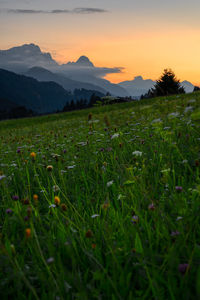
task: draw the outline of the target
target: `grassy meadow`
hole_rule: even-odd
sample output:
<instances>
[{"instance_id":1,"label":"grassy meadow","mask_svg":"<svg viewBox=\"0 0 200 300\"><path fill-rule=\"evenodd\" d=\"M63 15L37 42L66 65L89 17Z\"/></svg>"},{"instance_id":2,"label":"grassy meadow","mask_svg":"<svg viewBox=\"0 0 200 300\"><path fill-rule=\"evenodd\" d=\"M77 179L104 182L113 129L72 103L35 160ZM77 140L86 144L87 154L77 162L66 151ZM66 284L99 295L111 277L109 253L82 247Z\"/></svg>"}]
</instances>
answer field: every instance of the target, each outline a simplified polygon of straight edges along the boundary
<instances>
[{"instance_id":1,"label":"grassy meadow","mask_svg":"<svg viewBox=\"0 0 200 300\"><path fill-rule=\"evenodd\" d=\"M105 299L111 300L120 299L126 300L139 299L198 299L200 295L200 129L200 92L186 95L167 97L114 105L97 107L85 110L26 119L4 121L0 123L0 299L17 299L21 300L36 299L78 299L82 300Z\"/></svg>"}]
</instances>

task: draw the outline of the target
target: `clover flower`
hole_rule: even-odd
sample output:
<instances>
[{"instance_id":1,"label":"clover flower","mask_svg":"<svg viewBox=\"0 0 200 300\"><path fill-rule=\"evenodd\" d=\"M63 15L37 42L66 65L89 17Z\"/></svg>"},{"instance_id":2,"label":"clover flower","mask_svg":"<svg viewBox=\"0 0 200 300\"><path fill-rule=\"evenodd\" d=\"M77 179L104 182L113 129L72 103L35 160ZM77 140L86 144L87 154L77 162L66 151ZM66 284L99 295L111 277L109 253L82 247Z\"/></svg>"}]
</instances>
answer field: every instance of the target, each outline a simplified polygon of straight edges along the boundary
<instances>
[{"instance_id":1,"label":"clover flower","mask_svg":"<svg viewBox=\"0 0 200 300\"><path fill-rule=\"evenodd\" d=\"M7 210L6 208L6 214L8 214L9 215L13 213L12 209L8 208Z\"/></svg>"},{"instance_id":2,"label":"clover flower","mask_svg":"<svg viewBox=\"0 0 200 300\"><path fill-rule=\"evenodd\" d=\"M175 189L177 192L181 192L183 190L182 186L176 186Z\"/></svg>"},{"instance_id":3,"label":"clover flower","mask_svg":"<svg viewBox=\"0 0 200 300\"><path fill-rule=\"evenodd\" d=\"M172 231L171 234L172 237L176 237L176 236L180 235L180 232L176 230L177 231Z\"/></svg>"},{"instance_id":4,"label":"clover flower","mask_svg":"<svg viewBox=\"0 0 200 300\"><path fill-rule=\"evenodd\" d=\"M184 275L189 268L189 264L185 263L183 264L179 264L178 269L181 274Z\"/></svg>"},{"instance_id":5,"label":"clover flower","mask_svg":"<svg viewBox=\"0 0 200 300\"><path fill-rule=\"evenodd\" d=\"M139 217L137 215L133 215L135 216L132 216L132 220L130 221L134 224L137 224L139 221Z\"/></svg>"},{"instance_id":6,"label":"clover flower","mask_svg":"<svg viewBox=\"0 0 200 300\"><path fill-rule=\"evenodd\" d=\"M17 195L13 195L12 198L15 202L16 201L20 199L19 198Z\"/></svg>"},{"instance_id":7,"label":"clover flower","mask_svg":"<svg viewBox=\"0 0 200 300\"><path fill-rule=\"evenodd\" d=\"M148 209L151 210L155 210L155 207L154 203L150 203L152 204L149 204Z\"/></svg>"}]
</instances>

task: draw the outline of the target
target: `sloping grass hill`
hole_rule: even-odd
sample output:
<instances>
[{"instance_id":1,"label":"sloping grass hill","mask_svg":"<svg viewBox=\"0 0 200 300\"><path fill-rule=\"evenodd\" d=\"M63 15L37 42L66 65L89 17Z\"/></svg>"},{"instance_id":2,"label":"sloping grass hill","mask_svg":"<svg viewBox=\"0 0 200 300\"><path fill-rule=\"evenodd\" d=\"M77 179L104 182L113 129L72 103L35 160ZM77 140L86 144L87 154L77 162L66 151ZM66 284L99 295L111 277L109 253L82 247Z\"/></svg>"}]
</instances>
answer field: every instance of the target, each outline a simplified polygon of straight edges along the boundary
<instances>
[{"instance_id":1,"label":"sloping grass hill","mask_svg":"<svg viewBox=\"0 0 200 300\"><path fill-rule=\"evenodd\" d=\"M0 122L0 291L1 299L90 299L128 299L197 299L200 295L200 150L200 93L160 98L131 103L121 104L35 118Z\"/></svg>"}]
</instances>

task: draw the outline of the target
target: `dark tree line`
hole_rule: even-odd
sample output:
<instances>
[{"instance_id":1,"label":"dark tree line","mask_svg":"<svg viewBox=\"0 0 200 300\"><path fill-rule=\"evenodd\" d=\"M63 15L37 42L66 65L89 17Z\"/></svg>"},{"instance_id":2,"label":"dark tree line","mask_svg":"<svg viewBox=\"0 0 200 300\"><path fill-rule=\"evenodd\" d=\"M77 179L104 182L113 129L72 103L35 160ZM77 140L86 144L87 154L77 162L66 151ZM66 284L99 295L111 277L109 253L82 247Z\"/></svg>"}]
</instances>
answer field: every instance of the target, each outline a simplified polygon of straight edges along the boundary
<instances>
[{"instance_id":1,"label":"dark tree line","mask_svg":"<svg viewBox=\"0 0 200 300\"><path fill-rule=\"evenodd\" d=\"M95 106L101 106L114 104L119 103L128 102L132 101L132 98L130 97L125 97L127 98L121 97L111 97L111 96L108 92L107 95L105 97L101 97L93 93L90 98L89 100L85 99L81 99L76 101L72 100L71 102L67 102L63 109L63 112L77 110L83 109Z\"/></svg>"}]
</instances>

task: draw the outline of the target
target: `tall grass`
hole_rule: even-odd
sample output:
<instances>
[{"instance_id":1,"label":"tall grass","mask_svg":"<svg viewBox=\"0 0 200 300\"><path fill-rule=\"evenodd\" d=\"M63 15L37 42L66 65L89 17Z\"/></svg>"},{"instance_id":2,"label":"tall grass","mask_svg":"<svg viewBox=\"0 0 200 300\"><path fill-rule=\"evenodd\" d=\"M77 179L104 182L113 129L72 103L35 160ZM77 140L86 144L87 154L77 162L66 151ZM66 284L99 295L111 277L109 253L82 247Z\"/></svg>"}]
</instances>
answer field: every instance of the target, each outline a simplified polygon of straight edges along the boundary
<instances>
[{"instance_id":1,"label":"tall grass","mask_svg":"<svg viewBox=\"0 0 200 300\"><path fill-rule=\"evenodd\" d=\"M138 102L101 107L87 110L28 119L4 121L0 123L0 224L1 228L0 247L0 292L2 299L128 299L198 299L200 292L200 186L199 170L200 162L199 110L200 93L189 94L189 95L160 98Z\"/></svg>"}]
</instances>

